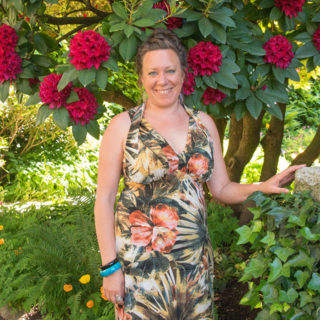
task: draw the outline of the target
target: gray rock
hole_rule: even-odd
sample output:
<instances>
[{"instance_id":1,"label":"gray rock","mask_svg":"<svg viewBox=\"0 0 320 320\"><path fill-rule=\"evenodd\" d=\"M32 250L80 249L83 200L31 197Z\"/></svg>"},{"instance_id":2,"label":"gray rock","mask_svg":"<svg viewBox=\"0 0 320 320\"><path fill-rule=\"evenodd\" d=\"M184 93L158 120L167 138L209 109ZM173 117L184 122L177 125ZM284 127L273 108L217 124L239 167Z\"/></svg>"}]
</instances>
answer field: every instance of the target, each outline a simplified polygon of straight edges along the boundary
<instances>
[{"instance_id":1,"label":"gray rock","mask_svg":"<svg viewBox=\"0 0 320 320\"><path fill-rule=\"evenodd\" d=\"M0 308L0 319L11 320L16 320L20 318L24 313L23 311L16 311L10 310L7 306L3 306L5 307Z\"/></svg>"},{"instance_id":2,"label":"gray rock","mask_svg":"<svg viewBox=\"0 0 320 320\"><path fill-rule=\"evenodd\" d=\"M320 201L320 167L305 167L296 171L295 176L295 192L298 192L311 191L311 195L315 201Z\"/></svg>"}]
</instances>

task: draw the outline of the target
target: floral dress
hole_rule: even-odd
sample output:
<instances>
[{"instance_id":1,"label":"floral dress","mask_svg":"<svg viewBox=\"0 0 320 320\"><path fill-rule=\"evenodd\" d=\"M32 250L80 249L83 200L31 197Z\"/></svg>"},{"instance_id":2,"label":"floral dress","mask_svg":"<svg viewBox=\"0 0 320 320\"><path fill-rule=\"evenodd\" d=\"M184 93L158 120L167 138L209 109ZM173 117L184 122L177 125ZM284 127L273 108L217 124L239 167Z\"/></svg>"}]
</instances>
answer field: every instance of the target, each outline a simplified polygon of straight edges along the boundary
<instances>
[{"instance_id":1,"label":"floral dress","mask_svg":"<svg viewBox=\"0 0 320 320\"><path fill-rule=\"evenodd\" d=\"M184 150L178 155L168 143L148 122L144 117L144 104L128 111L131 119L131 124L126 143L123 162L123 172L125 184L117 205L115 218L116 244L118 257L121 262L125 278L125 305L117 308L117 319L180 320L213 319L213 253L207 227L207 216L202 184L210 178L213 170L213 143L206 128L201 124L199 112L184 106L189 116L189 125L187 142Z\"/></svg>"}]
</instances>

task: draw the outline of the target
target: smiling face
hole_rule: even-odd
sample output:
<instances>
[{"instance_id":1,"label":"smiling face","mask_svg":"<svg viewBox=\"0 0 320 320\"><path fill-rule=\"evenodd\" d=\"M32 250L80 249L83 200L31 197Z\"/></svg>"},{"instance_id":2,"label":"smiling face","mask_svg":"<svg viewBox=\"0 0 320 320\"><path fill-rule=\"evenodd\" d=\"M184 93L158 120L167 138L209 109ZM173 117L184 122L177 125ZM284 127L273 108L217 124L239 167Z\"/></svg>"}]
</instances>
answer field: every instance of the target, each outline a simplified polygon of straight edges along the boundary
<instances>
[{"instance_id":1,"label":"smiling face","mask_svg":"<svg viewBox=\"0 0 320 320\"><path fill-rule=\"evenodd\" d=\"M140 78L148 96L148 105L159 107L170 107L178 103L179 103L179 95L181 92L184 78L184 74L178 56L172 49L162 49L158 50L149 51L143 56L142 65L142 71Z\"/></svg>"}]
</instances>

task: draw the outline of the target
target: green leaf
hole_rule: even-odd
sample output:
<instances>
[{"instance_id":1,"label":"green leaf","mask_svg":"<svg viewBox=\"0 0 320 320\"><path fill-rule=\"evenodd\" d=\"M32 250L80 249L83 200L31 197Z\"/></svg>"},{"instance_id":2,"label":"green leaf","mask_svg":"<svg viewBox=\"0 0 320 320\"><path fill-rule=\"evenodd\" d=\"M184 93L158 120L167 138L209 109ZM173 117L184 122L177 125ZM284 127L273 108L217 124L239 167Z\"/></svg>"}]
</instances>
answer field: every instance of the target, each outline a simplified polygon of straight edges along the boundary
<instances>
[{"instance_id":1,"label":"green leaf","mask_svg":"<svg viewBox=\"0 0 320 320\"><path fill-rule=\"evenodd\" d=\"M161 9L156 9L152 8L153 4L153 2L151 1L143 1L137 8L133 14L132 16L133 20L136 20L142 16L147 16L149 15L151 11L158 10L160 10ZM164 13L162 14L166 14L167 13L163 10L161 10Z\"/></svg>"},{"instance_id":2,"label":"green leaf","mask_svg":"<svg viewBox=\"0 0 320 320\"><path fill-rule=\"evenodd\" d=\"M81 145L86 139L87 131L86 127L81 125L82 124L73 124L72 127L72 132L74 137L78 144L79 145Z\"/></svg>"},{"instance_id":3,"label":"green leaf","mask_svg":"<svg viewBox=\"0 0 320 320\"><path fill-rule=\"evenodd\" d=\"M133 26L126 24L124 28L124 32L127 38L129 38L133 33L135 29Z\"/></svg>"},{"instance_id":4,"label":"green leaf","mask_svg":"<svg viewBox=\"0 0 320 320\"><path fill-rule=\"evenodd\" d=\"M205 38L210 34L213 32L213 26L211 22L205 17L204 17L198 21L198 23L199 29L201 33Z\"/></svg>"},{"instance_id":5,"label":"green leaf","mask_svg":"<svg viewBox=\"0 0 320 320\"><path fill-rule=\"evenodd\" d=\"M62 107L58 109L55 109L53 113L53 118L57 125L63 130L65 130L67 127L69 123L69 114L67 109Z\"/></svg>"},{"instance_id":6,"label":"green leaf","mask_svg":"<svg viewBox=\"0 0 320 320\"><path fill-rule=\"evenodd\" d=\"M131 58L135 55L137 48L137 41L134 35L133 34L130 38L126 38L120 42L119 50L120 54L125 61L130 61Z\"/></svg>"},{"instance_id":7,"label":"green leaf","mask_svg":"<svg viewBox=\"0 0 320 320\"><path fill-rule=\"evenodd\" d=\"M252 258L245 270L245 272L250 274L251 275L255 278L261 277L263 273L264 273L268 266L267 267L266 261L261 257L257 257L259 258Z\"/></svg>"},{"instance_id":8,"label":"green leaf","mask_svg":"<svg viewBox=\"0 0 320 320\"><path fill-rule=\"evenodd\" d=\"M314 291L318 291L320 294L320 274L318 273L313 273L312 276L312 278L308 284L307 288L314 290Z\"/></svg>"},{"instance_id":9,"label":"green leaf","mask_svg":"<svg viewBox=\"0 0 320 320\"><path fill-rule=\"evenodd\" d=\"M260 8L270 8L274 6L274 0L262 0L259 5Z\"/></svg>"},{"instance_id":10,"label":"green leaf","mask_svg":"<svg viewBox=\"0 0 320 320\"><path fill-rule=\"evenodd\" d=\"M225 58L227 59L223 59L221 68L225 68L229 70L233 73L238 73L240 71L240 67L233 61L229 59Z\"/></svg>"},{"instance_id":11,"label":"green leaf","mask_svg":"<svg viewBox=\"0 0 320 320\"><path fill-rule=\"evenodd\" d=\"M298 48L295 54L295 57L298 59L303 59L314 56L314 55L318 53L318 52L314 45L312 41L311 41L309 42L308 42Z\"/></svg>"},{"instance_id":12,"label":"green leaf","mask_svg":"<svg viewBox=\"0 0 320 320\"><path fill-rule=\"evenodd\" d=\"M34 74L32 70L32 67L25 67L27 68L23 68L23 70L21 74L19 74L19 77L22 78L26 79L33 78L34 78Z\"/></svg>"},{"instance_id":13,"label":"green leaf","mask_svg":"<svg viewBox=\"0 0 320 320\"><path fill-rule=\"evenodd\" d=\"M213 30L211 36L217 40L217 41L223 43L221 44L226 44L227 34L224 28L220 25L218 23L212 22Z\"/></svg>"},{"instance_id":14,"label":"green leaf","mask_svg":"<svg viewBox=\"0 0 320 320\"><path fill-rule=\"evenodd\" d=\"M107 84L108 80L108 72L107 70L103 68L99 68L96 75L96 82L99 87L100 88L104 90Z\"/></svg>"},{"instance_id":15,"label":"green leaf","mask_svg":"<svg viewBox=\"0 0 320 320\"><path fill-rule=\"evenodd\" d=\"M11 0L11 2L17 10L18 11L23 12L24 10L24 6L22 0Z\"/></svg>"},{"instance_id":16,"label":"green leaf","mask_svg":"<svg viewBox=\"0 0 320 320\"><path fill-rule=\"evenodd\" d=\"M262 230L263 224L261 220L257 220L253 222L252 228L252 232L257 233L258 233Z\"/></svg>"},{"instance_id":17,"label":"green leaf","mask_svg":"<svg viewBox=\"0 0 320 320\"><path fill-rule=\"evenodd\" d=\"M275 217L275 223L277 227L278 227L281 222L287 217L291 214L291 211L286 208L282 207L276 207L271 210L265 213L267 214L267 215Z\"/></svg>"},{"instance_id":18,"label":"green leaf","mask_svg":"<svg viewBox=\"0 0 320 320\"><path fill-rule=\"evenodd\" d=\"M259 116L262 110L262 106L263 108L261 101L259 100L252 94L246 101L246 106L249 112L253 118L257 119Z\"/></svg>"},{"instance_id":19,"label":"green leaf","mask_svg":"<svg viewBox=\"0 0 320 320\"><path fill-rule=\"evenodd\" d=\"M236 120L239 121L243 116L245 112L245 106L243 102L241 101L237 103L234 109L234 112L236 116Z\"/></svg>"},{"instance_id":20,"label":"green leaf","mask_svg":"<svg viewBox=\"0 0 320 320\"><path fill-rule=\"evenodd\" d=\"M133 26L134 25L138 27L149 27L154 25L154 21L150 19L144 18L145 19L140 19L138 20L133 22Z\"/></svg>"},{"instance_id":21,"label":"green leaf","mask_svg":"<svg viewBox=\"0 0 320 320\"><path fill-rule=\"evenodd\" d=\"M282 112L280 108L277 104L272 104L274 105L269 106L267 109L268 112L280 120L283 120L283 116Z\"/></svg>"},{"instance_id":22,"label":"green leaf","mask_svg":"<svg viewBox=\"0 0 320 320\"><path fill-rule=\"evenodd\" d=\"M309 278L310 277L310 273L306 271L297 270L294 275L294 276L297 280L299 287L299 289L301 289Z\"/></svg>"},{"instance_id":23,"label":"green leaf","mask_svg":"<svg viewBox=\"0 0 320 320\"><path fill-rule=\"evenodd\" d=\"M295 68L291 68L291 67L286 69L286 77L287 77L294 81L298 82L300 81L300 77L298 73Z\"/></svg>"},{"instance_id":24,"label":"green leaf","mask_svg":"<svg viewBox=\"0 0 320 320\"><path fill-rule=\"evenodd\" d=\"M10 81L5 81L1 84L0 85L0 98L2 102L5 102L8 97L9 93L10 83Z\"/></svg>"},{"instance_id":25,"label":"green leaf","mask_svg":"<svg viewBox=\"0 0 320 320\"><path fill-rule=\"evenodd\" d=\"M236 229L235 231L240 235L240 237L237 243L238 244L244 244L248 242L252 234L252 232L250 228L247 226L245 225L241 227Z\"/></svg>"},{"instance_id":26,"label":"green leaf","mask_svg":"<svg viewBox=\"0 0 320 320\"><path fill-rule=\"evenodd\" d=\"M260 218L261 214L262 214L262 210L261 207L249 207L251 208L247 208L254 216L253 220L255 220L259 218Z\"/></svg>"},{"instance_id":27,"label":"green leaf","mask_svg":"<svg viewBox=\"0 0 320 320\"><path fill-rule=\"evenodd\" d=\"M29 106L37 104L41 102L41 97L40 99L39 94L38 92L33 95L31 95L25 104L25 106Z\"/></svg>"},{"instance_id":28,"label":"green leaf","mask_svg":"<svg viewBox=\"0 0 320 320\"><path fill-rule=\"evenodd\" d=\"M73 68L69 70L65 72L64 72L59 82L57 87L59 92L60 91L63 90L68 84L78 77L79 73L79 71L74 68Z\"/></svg>"},{"instance_id":29,"label":"green leaf","mask_svg":"<svg viewBox=\"0 0 320 320\"><path fill-rule=\"evenodd\" d=\"M263 243L267 244L267 246L271 246L275 244L275 236L274 232L267 231L267 234L263 239L259 240Z\"/></svg>"},{"instance_id":30,"label":"green leaf","mask_svg":"<svg viewBox=\"0 0 320 320\"><path fill-rule=\"evenodd\" d=\"M48 104L47 106L46 104L40 107L37 114L37 119L36 124L37 126L41 124L50 116L53 111L54 110L50 108Z\"/></svg>"},{"instance_id":31,"label":"green leaf","mask_svg":"<svg viewBox=\"0 0 320 320\"><path fill-rule=\"evenodd\" d=\"M290 256L295 253L295 250L291 248L281 248L283 247L276 249L274 253L284 262L286 262L289 256Z\"/></svg>"},{"instance_id":32,"label":"green leaf","mask_svg":"<svg viewBox=\"0 0 320 320\"><path fill-rule=\"evenodd\" d=\"M282 302L290 303L291 304L298 298L298 294L296 290L292 288L290 288L287 292L283 290L280 290L279 295L279 300Z\"/></svg>"},{"instance_id":33,"label":"green leaf","mask_svg":"<svg viewBox=\"0 0 320 320\"><path fill-rule=\"evenodd\" d=\"M236 25L232 18L231 18L227 15L222 13L221 11L217 10L209 14L209 17L213 20L223 25L236 28Z\"/></svg>"},{"instance_id":34,"label":"green leaf","mask_svg":"<svg viewBox=\"0 0 320 320\"><path fill-rule=\"evenodd\" d=\"M280 83L284 83L284 81L286 77L286 70L284 69L282 69L273 65L272 68L273 73L275 77Z\"/></svg>"},{"instance_id":35,"label":"green leaf","mask_svg":"<svg viewBox=\"0 0 320 320\"><path fill-rule=\"evenodd\" d=\"M100 133L100 128L98 122L95 120L91 120L87 125L86 123L86 128L89 134L94 137L94 138L99 139Z\"/></svg>"},{"instance_id":36,"label":"green leaf","mask_svg":"<svg viewBox=\"0 0 320 320\"><path fill-rule=\"evenodd\" d=\"M72 103L78 101L79 101L79 97L77 93L75 91L71 91L71 92L67 100L65 101L68 103Z\"/></svg>"},{"instance_id":37,"label":"green leaf","mask_svg":"<svg viewBox=\"0 0 320 320\"><path fill-rule=\"evenodd\" d=\"M313 60L314 66L320 66L320 54L319 53L313 57Z\"/></svg>"},{"instance_id":38,"label":"green leaf","mask_svg":"<svg viewBox=\"0 0 320 320\"><path fill-rule=\"evenodd\" d=\"M320 240L320 234L313 234L311 230L307 227L303 227L299 232L299 234L300 234L306 239L310 241L316 241Z\"/></svg>"},{"instance_id":39,"label":"green leaf","mask_svg":"<svg viewBox=\"0 0 320 320\"><path fill-rule=\"evenodd\" d=\"M110 27L110 32L115 33L113 32L121 31L125 28L126 24L125 22L122 22L114 24Z\"/></svg>"},{"instance_id":40,"label":"green leaf","mask_svg":"<svg viewBox=\"0 0 320 320\"><path fill-rule=\"evenodd\" d=\"M282 15L282 11L278 8L277 7L273 7L273 8L270 13L270 20L278 20Z\"/></svg>"},{"instance_id":41,"label":"green leaf","mask_svg":"<svg viewBox=\"0 0 320 320\"><path fill-rule=\"evenodd\" d=\"M320 10L312 19L311 21L314 22L320 22Z\"/></svg>"},{"instance_id":42,"label":"green leaf","mask_svg":"<svg viewBox=\"0 0 320 320\"><path fill-rule=\"evenodd\" d=\"M282 265L281 261L277 258L275 258L273 262L269 264L270 268L270 273L268 278L268 282L273 282L278 279L281 275L281 271Z\"/></svg>"},{"instance_id":43,"label":"green leaf","mask_svg":"<svg viewBox=\"0 0 320 320\"><path fill-rule=\"evenodd\" d=\"M252 307L250 308L254 308L261 303L259 293L258 291L251 289L242 297L242 298L240 302L241 305L247 305Z\"/></svg>"},{"instance_id":44,"label":"green leaf","mask_svg":"<svg viewBox=\"0 0 320 320\"><path fill-rule=\"evenodd\" d=\"M238 83L234 75L226 68L221 67L218 73L215 73L214 76L215 80L220 84L228 88L235 89L239 88L238 87Z\"/></svg>"},{"instance_id":45,"label":"green leaf","mask_svg":"<svg viewBox=\"0 0 320 320\"><path fill-rule=\"evenodd\" d=\"M270 308L270 314L272 314L276 312L281 312L283 311L283 307L282 304L276 303L274 304L272 304Z\"/></svg>"},{"instance_id":46,"label":"green leaf","mask_svg":"<svg viewBox=\"0 0 320 320\"><path fill-rule=\"evenodd\" d=\"M116 72L120 71L119 70L117 62L112 58L110 56L109 59L106 61L102 62L102 64L101 65L106 68L108 68Z\"/></svg>"},{"instance_id":47,"label":"green leaf","mask_svg":"<svg viewBox=\"0 0 320 320\"><path fill-rule=\"evenodd\" d=\"M39 35L41 34L35 34L33 38L36 50L41 53L46 54L48 50L47 45L43 38Z\"/></svg>"},{"instance_id":48,"label":"green leaf","mask_svg":"<svg viewBox=\"0 0 320 320\"><path fill-rule=\"evenodd\" d=\"M121 18L125 20L129 19L128 18L128 15L125 8L124 7L120 2L113 2L112 5L113 12Z\"/></svg>"},{"instance_id":49,"label":"green leaf","mask_svg":"<svg viewBox=\"0 0 320 320\"><path fill-rule=\"evenodd\" d=\"M263 292L263 301L267 304L273 304L278 302L278 291L275 285L269 284L265 284L261 289L262 294Z\"/></svg>"},{"instance_id":50,"label":"green leaf","mask_svg":"<svg viewBox=\"0 0 320 320\"><path fill-rule=\"evenodd\" d=\"M184 13L184 15L187 20L187 22L193 21L197 21L201 19L203 17L202 13L190 10L186 10Z\"/></svg>"},{"instance_id":51,"label":"green leaf","mask_svg":"<svg viewBox=\"0 0 320 320\"><path fill-rule=\"evenodd\" d=\"M313 299L311 295L310 295L305 291L303 291L299 293L300 297L300 307L303 308L306 304L311 303L312 303Z\"/></svg>"},{"instance_id":52,"label":"green leaf","mask_svg":"<svg viewBox=\"0 0 320 320\"><path fill-rule=\"evenodd\" d=\"M78 71L78 76L79 80L82 84L85 87L93 81L96 77L97 70L93 67L89 68L91 69L83 69Z\"/></svg>"},{"instance_id":53,"label":"green leaf","mask_svg":"<svg viewBox=\"0 0 320 320\"><path fill-rule=\"evenodd\" d=\"M300 250L298 255L297 255L288 261L287 264L288 265L292 267L308 267L311 272L315 259L310 257L304 252Z\"/></svg>"},{"instance_id":54,"label":"green leaf","mask_svg":"<svg viewBox=\"0 0 320 320\"><path fill-rule=\"evenodd\" d=\"M298 34L294 37L294 40L298 41L303 42L303 43L308 42L312 40L312 36L307 32L303 32Z\"/></svg>"},{"instance_id":55,"label":"green leaf","mask_svg":"<svg viewBox=\"0 0 320 320\"><path fill-rule=\"evenodd\" d=\"M46 56L38 55L33 55L30 60L36 64L38 65L46 68L54 66L54 61L50 58Z\"/></svg>"}]
</instances>

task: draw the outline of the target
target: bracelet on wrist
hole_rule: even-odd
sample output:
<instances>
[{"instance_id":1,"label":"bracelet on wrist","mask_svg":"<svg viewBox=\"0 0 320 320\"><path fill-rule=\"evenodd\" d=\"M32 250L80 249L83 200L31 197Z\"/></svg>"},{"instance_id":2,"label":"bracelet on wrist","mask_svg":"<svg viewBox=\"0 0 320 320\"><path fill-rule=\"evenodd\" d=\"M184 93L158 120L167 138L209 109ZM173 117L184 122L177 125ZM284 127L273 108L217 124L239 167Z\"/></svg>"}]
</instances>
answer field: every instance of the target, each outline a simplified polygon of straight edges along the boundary
<instances>
[{"instance_id":1,"label":"bracelet on wrist","mask_svg":"<svg viewBox=\"0 0 320 320\"><path fill-rule=\"evenodd\" d=\"M108 268L104 270L102 270L101 269L100 274L102 277L106 277L112 274L121 268L121 266L120 262L116 262L115 264Z\"/></svg>"},{"instance_id":2,"label":"bracelet on wrist","mask_svg":"<svg viewBox=\"0 0 320 320\"><path fill-rule=\"evenodd\" d=\"M118 258L115 258L115 259L108 263L104 265L102 265L98 268L102 271L109 268L110 267L114 265L119 261Z\"/></svg>"}]
</instances>

